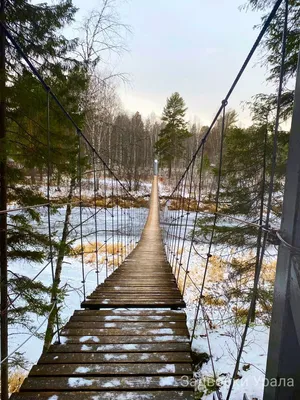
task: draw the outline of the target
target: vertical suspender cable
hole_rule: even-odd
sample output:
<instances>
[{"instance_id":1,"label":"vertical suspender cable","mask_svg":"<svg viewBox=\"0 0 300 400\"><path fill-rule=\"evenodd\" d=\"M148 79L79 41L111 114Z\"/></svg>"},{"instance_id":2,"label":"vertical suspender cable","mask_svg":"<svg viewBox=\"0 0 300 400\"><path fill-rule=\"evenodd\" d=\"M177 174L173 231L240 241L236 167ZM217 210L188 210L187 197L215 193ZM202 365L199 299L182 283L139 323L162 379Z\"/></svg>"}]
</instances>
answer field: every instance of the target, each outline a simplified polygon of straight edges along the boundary
<instances>
[{"instance_id":1,"label":"vertical suspender cable","mask_svg":"<svg viewBox=\"0 0 300 400\"><path fill-rule=\"evenodd\" d=\"M99 285L99 268L98 249L98 232L97 213L97 185L96 168L95 157L95 153L93 150L93 178L94 198L94 217L95 237L95 246L96 266L96 273L97 285Z\"/></svg>"},{"instance_id":2,"label":"vertical suspender cable","mask_svg":"<svg viewBox=\"0 0 300 400\"><path fill-rule=\"evenodd\" d=\"M187 209L185 225L183 237L182 246L181 251L179 265L181 269L185 242L186 240L188 223L189 219L190 211L191 196L193 179L195 163L195 158L192 164L190 178L189 193L189 197L187 205ZM179 273L178 275L177 282L179 279ZM185 272L185 276L186 278L186 274Z\"/></svg>"},{"instance_id":3,"label":"vertical suspender cable","mask_svg":"<svg viewBox=\"0 0 300 400\"><path fill-rule=\"evenodd\" d=\"M193 341L199 313L202 302L202 298L205 285L208 267L210 259L212 256L211 251L213 243L215 231L217 220L218 215L217 214L219 207L219 201L221 181L222 166L223 154L224 138L225 134L225 128L226 108L227 102L224 100L222 103L223 110L222 111L222 117L221 138L219 166L217 185L216 197L215 202L215 211L212 229L209 245L204 272L200 293L199 299L196 311L196 314L193 327L191 338L191 343Z\"/></svg>"},{"instance_id":4,"label":"vertical suspender cable","mask_svg":"<svg viewBox=\"0 0 300 400\"><path fill-rule=\"evenodd\" d=\"M175 200L174 204L175 208L175 214L173 219L174 225L172 228L171 235L171 241L172 239L171 248L171 265L174 270L174 274L176 274L176 262L174 265L174 261L176 261L176 255L175 248L176 250L177 237L176 233L177 233L179 217L180 213L180 209L179 205L181 201L181 197L179 197L180 188L180 184L179 187L175 196Z\"/></svg>"},{"instance_id":5,"label":"vertical suspender cable","mask_svg":"<svg viewBox=\"0 0 300 400\"><path fill-rule=\"evenodd\" d=\"M177 277L177 282L179 282L180 273L182 264L182 257L184 249L184 241L188 222L189 210L191 192L191 188L189 191L189 198L187 202L186 201L186 192L188 173L187 173L185 177L185 180L183 192L183 199L181 207L182 209L181 217L180 222L180 227L178 243L177 250L178 268ZM184 210L186 206L186 220L184 232L184 236L182 240L182 246L180 251L181 236L183 223L184 215ZM194 163L194 161L192 165L191 171L193 174Z\"/></svg>"},{"instance_id":6,"label":"vertical suspender cable","mask_svg":"<svg viewBox=\"0 0 300 400\"><path fill-rule=\"evenodd\" d=\"M288 0L285 0L285 16L282 37L282 49L280 73L277 103L276 117L273 141L273 151L271 175L270 180L269 193L267 207L267 213L265 227L268 228L273 191L277 154L277 144L279 124L281 104L281 99L284 76L284 70L286 50L286 43L288 23ZM254 319L256 299L257 297L257 287L267 241L267 233L264 233L263 243L262 246L259 266L256 272L253 287L253 293L242 338L233 374L231 380L226 399L229 400L233 387L236 376L238 372L240 362L244 348L249 327L251 318Z\"/></svg>"},{"instance_id":7,"label":"vertical suspender cable","mask_svg":"<svg viewBox=\"0 0 300 400\"><path fill-rule=\"evenodd\" d=\"M195 236L196 226L199 213L200 201L201 203L202 183L203 163L204 154L205 144L203 144L201 154L200 168L199 175L199 191L195 217L193 226L192 235L190 240L190 244L187 261L187 265L185 274L184 279L182 291L182 296L184 296L185 289L186 285L187 276L189 272L189 268L190 264L192 250Z\"/></svg>"},{"instance_id":8,"label":"vertical suspender cable","mask_svg":"<svg viewBox=\"0 0 300 400\"><path fill-rule=\"evenodd\" d=\"M80 235L81 257L82 275L83 293L84 301L86 300L86 296L85 277L84 254L83 235L83 226L82 205L82 178L81 157L81 138L78 134L78 174L79 196L79 207L80 229Z\"/></svg>"},{"instance_id":9,"label":"vertical suspender cable","mask_svg":"<svg viewBox=\"0 0 300 400\"><path fill-rule=\"evenodd\" d=\"M116 220L117 238L116 250L117 252L117 265L119 268L120 262L120 243L119 220L119 195L118 186L118 182L116 182L116 205L117 209L116 216Z\"/></svg>"},{"instance_id":10,"label":"vertical suspender cable","mask_svg":"<svg viewBox=\"0 0 300 400\"><path fill-rule=\"evenodd\" d=\"M105 233L104 231L105 237L104 243L105 245L105 263L106 275L106 279L108 276L108 238L107 231L108 227L107 222L107 191L106 172L106 165L104 165L103 176L104 196L104 225Z\"/></svg>"},{"instance_id":11,"label":"vertical suspender cable","mask_svg":"<svg viewBox=\"0 0 300 400\"><path fill-rule=\"evenodd\" d=\"M6 55L5 51L6 45L6 37L4 28L5 20L5 0L0 0L0 139L1 143L0 168L0 211L4 211L7 210L7 156L6 133ZM7 358L8 354L8 314L7 310L8 306L7 271L7 215L6 212L0 215L0 255L1 277L1 360L6 360L1 363L1 398L4 400L8 400L8 362Z\"/></svg>"},{"instance_id":12,"label":"vertical suspender cable","mask_svg":"<svg viewBox=\"0 0 300 400\"><path fill-rule=\"evenodd\" d=\"M47 200L48 204L47 209L48 233L49 247L49 255L52 277L52 284L54 290L55 282L55 275L53 257L52 229L51 224L51 215L50 196L50 192L51 160L51 146L50 123L50 100L49 91L47 91L47 146L48 150L47 157ZM57 298L56 289L52 294L51 298L52 308L52 312L56 313L55 321L56 319L58 342L60 342L59 321Z\"/></svg>"},{"instance_id":13,"label":"vertical suspender cable","mask_svg":"<svg viewBox=\"0 0 300 400\"><path fill-rule=\"evenodd\" d=\"M121 190L121 195L120 193L121 198L120 207L120 233L121 241L120 245L121 257L121 264L124 260L124 256L123 258L124 252L124 240L123 223L123 211L122 207L123 203L123 198L122 187Z\"/></svg>"},{"instance_id":14,"label":"vertical suspender cable","mask_svg":"<svg viewBox=\"0 0 300 400\"><path fill-rule=\"evenodd\" d=\"M282 36L281 60L280 67L279 81L277 99L276 113L273 140L273 148L271 170L269 187L267 204L267 208L265 224L266 231L264 231L263 240L259 262L255 272L254 287L254 307L251 318L253 321L255 318L255 308L257 297L257 287L261 270L265 252L267 243L270 217L274 187L275 174L276 170L277 157L278 147L278 136L282 95L283 86L285 70L286 46L287 39L288 23L289 0L285 0L285 5L284 12L285 12L283 29Z\"/></svg>"},{"instance_id":15,"label":"vertical suspender cable","mask_svg":"<svg viewBox=\"0 0 300 400\"><path fill-rule=\"evenodd\" d=\"M112 206L111 210L112 214L111 213L112 225L112 254L113 272L115 269L115 235L114 212L115 201L114 196L114 177L111 177L111 192Z\"/></svg>"}]
</instances>

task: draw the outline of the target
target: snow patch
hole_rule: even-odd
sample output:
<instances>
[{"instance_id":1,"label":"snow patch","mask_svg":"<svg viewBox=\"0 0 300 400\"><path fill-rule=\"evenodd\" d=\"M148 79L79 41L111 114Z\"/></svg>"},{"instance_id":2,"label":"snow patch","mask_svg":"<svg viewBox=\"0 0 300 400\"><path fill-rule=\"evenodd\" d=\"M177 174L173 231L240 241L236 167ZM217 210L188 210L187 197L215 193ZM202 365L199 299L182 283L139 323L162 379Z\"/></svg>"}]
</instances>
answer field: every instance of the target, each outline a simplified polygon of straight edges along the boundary
<instances>
[{"instance_id":1,"label":"snow patch","mask_svg":"<svg viewBox=\"0 0 300 400\"><path fill-rule=\"evenodd\" d=\"M170 386L174 386L176 383L176 381L174 377L161 377L159 380L159 384L161 387Z\"/></svg>"},{"instance_id":2,"label":"snow patch","mask_svg":"<svg viewBox=\"0 0 300 400\"><path fill-rule=\"evenodd\" d=\"M75 371L75 373L87 373L89 372L89 368L87 367L77 367Z\"/></svg>"},{"instance_id":3,"label":"snow patch","mask_svg":"<svg viewBox=\"0 0 300 400\"><path fill-rule=\"evenodd\" d=\"M104 356L105 360L109 361L109 360L113 359L118 360L126 360L127 358L127 354L105 354Z\"/></svg>"},{"instance_id":4,"label":"snow patch","mask_svg":"<svg viewBox=\"0 0 300 400\"><path fill-rule=\"evenodd\" d=\"M120 380L115 378L116 379L111 379L113 380L109 381L102 385L104 387L108 388L120 386L120 382L121 384Z\"/></svg>"},{"instance_id":5,"label":"snow patch","mask_svg":"<svg viewBox=\"0 0 300 400\"><path fill-rule=\"evenodd\" d=\"M160 373L175 373L175 365L173 364L168 364L158 370L157 372Z\"/></svg>"},{"instance_id":6,"label":"snow patch","mask_svg":"<svg viewBox=\"0 0 300 400\"><path fill-rule=\"evenodd\" d=\"M95 382L96 381L92 379L90 380L83 378L73 378L73 377L68 379L68 386L74 388L83 387L92 386Z\"/></svg>"},{"instance_id":7,"label":"snow patch","mask_svg":"<svg viewBox=\"0 0 300 400\"><path fill-rule=\"evenodd\" d=\"M100 341L100 339L98 337L94 336L84 336L79 339L79 340L81 343L86 342L89 340L93 341L95 343L99 343Z\"/></svg>"}]
</instances>

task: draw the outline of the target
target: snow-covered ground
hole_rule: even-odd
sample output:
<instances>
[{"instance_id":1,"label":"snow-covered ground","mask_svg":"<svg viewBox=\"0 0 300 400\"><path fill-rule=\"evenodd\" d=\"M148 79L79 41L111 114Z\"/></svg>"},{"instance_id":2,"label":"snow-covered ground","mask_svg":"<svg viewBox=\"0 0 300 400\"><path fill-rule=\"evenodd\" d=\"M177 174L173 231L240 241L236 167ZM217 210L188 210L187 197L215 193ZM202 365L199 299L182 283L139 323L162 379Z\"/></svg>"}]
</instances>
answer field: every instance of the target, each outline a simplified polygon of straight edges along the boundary
<instances>
[{"instance_id":1,"label":"snow-covered ground","mask_svg":"<svg viewBox=\"0 0 300 400\"><path fill-rule=\"evenodd\" d=\"M119 210L118 218L119 222L118 236L116 233L117 229L116 222L117 209L109 209L106 213L106 237L104 232L105 222L105 210L99 209L97 214L98 234L97 236L98 244L103 243L107 239L108 244L112 244L112 232L115 232L114 243L135 243L139 238L148 214L148 209L135 208ZM61 287L66 286L67 290L67 295L64 302L64 306L60 313L62 320L66 322L76 309L80 309L80 305L83 300L82 269L81 257L65 257L61 279ZM42 350L43 341L32 335L21 326L16 325L10 328L9 347L9 352L12 352L30 336L30 340L19 350L29 362L29 365L37 362ZM9 262L9 270L16 274L24 275L32 279L39 273L47 262L43 264L33 263L18 260ZM83 228L84 244L95 243L95 222L93 216L94 210L91 208L83 208L82 214L84 223ZM97 278L95 262L91 263L85 262L84 269L86 292L88 294L93 291L97 284ZM79 208L75 207L72 211L71 218L71 225L74 229L72 234L74 241L73 246L80 245L79 214ZM65 213L65 208L60 208L57 213L51 216L52 230L59 237L62 230ZM38 280L44 284L50 286L52 282L52 272L50 263L45 270L39 275ZM37 318L34 314L31 316L36 327L43 323L38 333L44 333L47 325L46 316ZM104 258L99 251L99 283L102 283L106 277L106 269L105 264L100 261ZM39 228L41 232L47 232L47 216L46 209L42 215L42 222ZM109 266L109 273L112 273L112 266ZM121 224L121 212L123 213L122 220L122 227ZM112 217L114 211L114 217Z\"/></svg>"},{"instance_id":2,"label":"snow-covered ground","mask_svg":"<svg viewBox=\"0 0 300 400\"><path fill-rule=\"evenodd\" d=\"M225 400L233 373L244 327L243 321L235 322L233 308L236 304L218 306L213 304L203 307L207 316L205 324L201 307L198 317L192 347L195 352L212 354L212 359L202 365L201 370L196 373L193 383L198 390L208 393L201 398L204 400L213 400L213 394L205 385L213 384L214 368L220 392ZM161 217L164 223L164 229L170 233L169 245L172 246L172 237L182 237L176 249L180 263L186 268L188 256L191 249L191 256L189 264L189 275L192 279L187 278L184 298L187 304L187 321L190 332L193 331L195 317L199 296L199 288L201 287L208 250L208 244L203 240L191 248L191 243L189 239L194 223L195 213L190 213L164 210ZM269 328L258 319L255 324L250 324L237 378L234 382L230 400L242 400L245 392L250 399L262 399L265 375L269 334ZM224 297L224 287L228 278L228 271L225 266L221 264L221 260L229 261L234 256L234 251L228 251L227 246L212 246L211 253L213 257L210 262L203 295L218 299ZM275 260L277 252L273 246L268 246L267 253L269 262ZM168 223L179 217L181 227L171 227ZM181 271L179 279L179 287L183 282L185 272ZM238 257L245 257L248 255L241 252ZM191 279L197 284L198 289L192 284ZM229 221L230 224L237 224L237 221ZM251 287L253 282L246 283ZM163 220L164 216L168 220Z\"/></svg>"}]
</instances>

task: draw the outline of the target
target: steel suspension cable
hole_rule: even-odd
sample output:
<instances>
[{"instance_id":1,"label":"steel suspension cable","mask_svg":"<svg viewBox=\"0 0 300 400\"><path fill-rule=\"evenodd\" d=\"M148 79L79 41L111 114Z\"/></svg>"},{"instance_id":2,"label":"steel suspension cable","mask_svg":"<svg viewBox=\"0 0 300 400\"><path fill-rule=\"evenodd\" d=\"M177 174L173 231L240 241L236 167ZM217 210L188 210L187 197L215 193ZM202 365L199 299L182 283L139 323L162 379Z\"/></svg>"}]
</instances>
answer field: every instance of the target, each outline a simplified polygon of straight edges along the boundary
<instances>
[{"instance_id":1,"label":"steel suspension cable","mask_svg":"<svg viewBox=\"0 0 300 400\"><path fill-rule=\"evenodd\" d=\"M47 145L48 149L47 158L47 200L48 204L47 211L48 233L49 249L49 256L51 269L52 279L52 289L51 302L53 305L53 312L55 308L55 318L57 329L57 334L58 342L60 342L59 323L59 319L57 301L57 296L56 289L54 292L55 280L55 275L53 258L53 251L52 232L51 217L50 194L50 186L51 164L51 144L50 121L50 100L49 93L47 90Z\"/></svg>"},{"instance_id":2,"label":"steel suspension cable","mask_svg":"<svg viewBox=\"0 0 300 400\"><path fill-rule=\"evenodd\" d=\"M178 282L180 271L180 257L181 259L179 252L181 238L182 224L183 226L184 211L186 200L186 190L188 174L187 173L184 180L183 189L183 190L181 198L182 199L179 209L181 209L181 213L179 221L180 228L178 230L178 239L176 251L176 267L178 263L177 277L175 274L177 281Z\"/></svg>"},{"instance_id":3,"label":"steel suspension cable","mask_svg":"<svg viewBox=\"0 0 300 400\"><path fill-rule=\"evenodd\" d=\"M115 269L115 230L114 225L115 227L114 220L115 212L114 186L114 181L113 177L110 178L111 182L111 192L112 204L112 208L111 212L112 212L111 218L112 232L112 258L113 272Z\"/></svg>"},{"instance_id":4,"label":"steel suspension cable","mask_svg":"<svg viewBox=\"0 0 300 400\"><path fill-rule=\"evenodd\" d=\"M80 237L81 259L82 280L83 288L83 293L84 301L86 300L86 296L85 275L85 271L84 254L83 233L83 225L82 204L83 206L82 197L82 177L81 170L82 172L81 164L82 160L81 159L81 151L82 153L81 144L81 139L79 135L78 137L78 176L79 198L79 208L80 230Z\"/></svg>"},{"instance_id":5,"label":"steel suspension cable","mask_svg":"<svg viewBox=\"0 0 300 400\"><path fill-rule=\"evenodd\" d=\"M262 39L264 36L267 30L283 0L277 0L269 15L266 19L260 32L252 47L247 56L244 62L226 95L211 124L204 135L197 149L192 158L187 166L185 171L175 187L170 197L172 197L181 182L184 178L185 175L191 166L194 158L196 158L199 152L209 135L217 120L221 114L223 109L223 104L224 100L227 103L231 95L239 81L250 61L253 55L260 44Z\"/></svg>"},{"instance_id":6,"label":"steel suspension cable","mask_svg":"<svg viewBox=\"0 0 300 400\"><path fill-rule=\"evenodd\" d=\"M192 187L194 174L195 160L194 160L193 164L192 164L190 176L189 195L187 207L186 219L185 224L183 237L181 251L179 265L181 269L183 256L185 241L186 243L187 230L190 212L191 198ZM179 272L178 275L177 282L179 279Z\"/></svg>"},{"instance_id":7,"label":"steel suspension cable","mask_svg":"<svg viewBox=\"0 0 300 400\"><path fill-rule=\"evenodd\" d=\"M99 285L99 264L98 243L98 235L97 210L97 195L98 189L96 173L95 158L95 152L93 152L93 178L94 198L94 216L95 236L95 246L96 266L96 273L97 285Z\"/></svg>"},{"instance_id":8,"label":"steel suspension cable","mask_svg":"<svg viewBox=\"0 0 300 400\"><path fill-rule=\"evenodd\" d=\"M191 338L191 344L194 338L197 322L197 320L201 305L203 293L205 285L208 268L210 260L212 256L211 251L213 243L217 220L218 217L217 214L219 207L219 202L221 183L222 166L223 156L224 139L225 133L225 127L226 109L227 103L225 99L222 103L223 108L222 113L221 139L220 147L218 176L217 183L217 187L215 203L215 211L211 234L206 261L203 278L201 288L198 305L197 306L196 316L193 327Z\"/></svg>"},{"instance_id":9,"label":"steel suspension cable","mask_svg":"<svg viewBox=\"0 0 300 400\"><path fill-rule=\"evenodd\" d=\"M49 94L65 116L68 119L75 129L78 136L81 137L90 149L91 151L95 151L98 159L101 160L102 164L105 165L112 175L121 185L127 194L131 197L133 197L131 193L128 192L126 188L123 184L117 177L113 171L104 160L100 154L92 144L90 140L84 134L72 117L59 100L52 90L46 83L37 69L29 59L21 47L10 32L4 23L1 20L0 23L4 30L7 37L20 55L21 55L32 72L40 82L46 92L48 91Z\"/></svg>"},{"instance_id":10,"label":"steel suspension cable","mask_svg":"<svg viewBox=\"0 0 300 400\"><path fill-rule=\"evenodd\" d=\"M284 17L284 21L282 35L281 60L280 65L280 69L278 89L276 111L275 124L273 138L273 144L272 161L268 195L267 206L266 218L265 223L265 228L268 229L269 227L270 218L274 188L274 184L276 168L277 164L278 142L278 137L280 117L281 106L283 86L285 71L286 48L287 44L288 18L289 4L289 0L285 0ZM259 262L255 272L254 288L254 308L253 312L252 319L254 319L256 300L257 298L257 287L263 262L265 252L268 238L268 233L264 230L263 240Z\"/></svg>"},{"instance_id":11,"label":"steel suspension cable","mask_svg":"<svg viewBox=\"0 0 300 400\"><path fill-rule=\"evenodd\" d=\"M178 231L180 223L180 219L181 211L180 207L182 199L183 189L183 182L182 180L181 185L178 189L177 199L175 203L176 210L175 213L174 225L173 234L172 255L172 260L171 265L173 265L174 269L174 274L176 277L177 265L177 256L176 251L178 236Z\"/></svg>"},{"instance_id":12,"label":"steel suspension cable","mask_svg":"<svg viewBox=\"0 0 300 400\"><path fill-rule=\"evenodd\" d=\"M282 50L279 82L275 125L273 143L273 150L272 165L268 198L266 222L265 225L268 228L271 209L276 164L277 154L277 140L281 106L281 99L284 76L284 70L286 50L286 43L288 24L288 0L285 0L285 14L282 38ZM226 400L229 400L237 373L244 348L251 319L254 314L254 310L256 302L256 295L260 272L261 269L267 241L267 232L264 232L264 236L263 241L258 269L256 272L254 281L252 298L248 312L244 330L242 335L241 344L238 353L236 362L227 395Z\"/></svg>"},{"instance_id":13,"label":"steel suspension cable","mask_svg":"<svg viewBox=\"0 0 300 400\"><path fill-rule=\"evenodd\" d=\"M107 227L107 191L106 172L106 165L103 165L103 171L104 191L104 208L105 212L104 216L104 220L105 240L104 239L105 246L105 261L106 275L106 279L108 276L108 250L107 246L108 246Z\"/></svg>"},{"instance_id":14,"label":"steel suspension cable","mask_svg":"<svg viewBox=\"0 0 300 400\"><path fill-rule=\"evenodd\" d=\"M186 284L187 277L189 273L189 268L191 259L191 255L195 236L196 230L196 226L198 218L201 199L202 189L202 183L203 165L203 161L204 155L205 145L202 146L201 157L200 165L199 178L199 189L198 200L196 210L196 214L194 220L193 228L192 232L192 236L190 240L190 244L187 261L187 266L183 284L182 294L184 297L184 295Z\"/></svg>"},{"instance_id":15,"label":"steel suspension cable","mask_svg":"<svg viewBox=\"0 0 300 400\"><path fill-rule=\"evenodd\" d=\"M116 216L117 234L117 250L116 248L117 254L117 265L119 268L120 262L120 252L119 254L120 248L120 240L119 223L119 196L118 187L118 183L116 183L116 203L117 211Z\"/></svg>"}]
</instances>

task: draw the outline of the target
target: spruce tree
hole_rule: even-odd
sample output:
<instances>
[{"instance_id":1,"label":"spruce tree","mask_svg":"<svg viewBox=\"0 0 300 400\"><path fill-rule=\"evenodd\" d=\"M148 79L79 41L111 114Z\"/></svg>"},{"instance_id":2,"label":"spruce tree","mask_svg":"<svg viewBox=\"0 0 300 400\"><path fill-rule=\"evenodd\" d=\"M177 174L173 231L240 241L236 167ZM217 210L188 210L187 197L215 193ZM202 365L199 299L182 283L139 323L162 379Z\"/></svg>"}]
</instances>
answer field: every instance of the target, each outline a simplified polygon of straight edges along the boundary
<instances>
[{"instance_id":1,"label":"spruce tree","mask_svg":"<svg viewBox=\"0 0 300 400\"><path fill-rule=\"evenodd\" d=\"M7 75L6 90L7 118L8 202L20 207L46 203L47 199L37 183L35 177L37 171L41 178L40 185L46 182L45 178L48 166L47 111L47 94L27 66L12 44L7 39ZM67 40L61 33L61 29L72 21L76 10L71 0L61 1L49 6L46 2L36 6L25 0L11 1L7 0L6 5L7 27L31 61L77 122L82 124L83 116L80 110L81 94L86 86L86 77L82 66L70 57L70 52L76 44L76 40ZM49 257L49 238L41 217L45 209L26 209L21 213L9 214L8 223L8 251L9 263L13 261L25 262L24 274L16 274L10 270L9 281L9 297L13 304L9 311L9 319L11 326L15 324L32 331L34 327L33 314L44 316L49 310L49 295L52 287L43 285L38 279L33 282L29 279L27 269L31 263L38 263L41 267L46 264ZM54 102L50 100L50 128L51 144L50 148L51 166L51 179L60 180L64 177L67 183L74 177L78 143L75 130ZM52 239L54 247L54 255L61 251L61 246ZM22 361L16 358L14 363ZM63 251L69 251L66 246Z\"/></svg>"},{"instance_id":2,"label":"spruce tree","mask_svg":"<svg viewBox=\"0 0 300 400\"><path fill-rule=\"evenodd\" d=\"M299 33L300 25L300 3L296 0L289 1L287 38L286 47L286 53L284 69L284 79L285 87L282 96L282 101L281 105L287 117L291 116L293 107L294 91L287 88L290 79L295 77L297 66L300 43L300 37ZM261 44L262 50L262 55L261 59L263 64L267 66L269 74L268 79L274 82L277 86L280 69L281 60L282 34L285 16L285 2L283 2L272 21ZM272 7L274 6L275 1L271 0L247 0L246 4L243 8L251 8L258 11L263 14L261 19L263 24ZM276 103L276 95L270 94L270 100Z\"/></svg>"},{"instance_id":3,"label":"spruce tree","mask_svg":"<svg viewBox=\"0 0 300 400\"><path fill-rule=\"evenodd\" d=\"M252 283L258 260L257 249L260 245L258 225L264 225L270 178L273 148L273 133L274 125L267 122L262 112L263 107L260 102L260 107L255 103L255 120L253 125L247 128L242 128L235 125L228 128L225 135L223 161L222 166L219 211L222 215L218 215L214 233L213 243L217 246L216 253L222 250L231 255L227 260L228 274L230 278L227 283L226 299L236 298L240 303L248 302L252 294L251 288L246 285L238 291L234 284L230 287L230 280L239 280L243 279ZM282 199L289 134L281 130L278 135L278 152L274 191L270 222L270 227L277 228L280 224ZM213 226L214 218L213 214L204 214L197 220L196 236L199 242L209 241ZM258 293L259 310L263 310L261 315L265 323L269 323L272 287L267 285L260 285ZM268 248L276 242L273 236L269 234L267 244ZM217 176L220 171L215 167L210 167L210 174ZM245 222L239 222L230 217L236 217Z\"/></svg>"},{"instance_id":4,"label":"spruce tree","mask_svg":"<svg viewBox=\"0 0 300 400\"><path fill-rule=\"evenodd\" d=\"M166 106L164 107L162 119L165 125L161 130L157 141L155 144L155 150L161 162L168 166L168 176L171 177L172 165L173 161L182 157L184 154L185 149L184 144L185 140L191 136L187 129L187 124L184 119L187 108L183 99L178 92L174 92L167 100Z\"/></svg>"}]
</instances>

